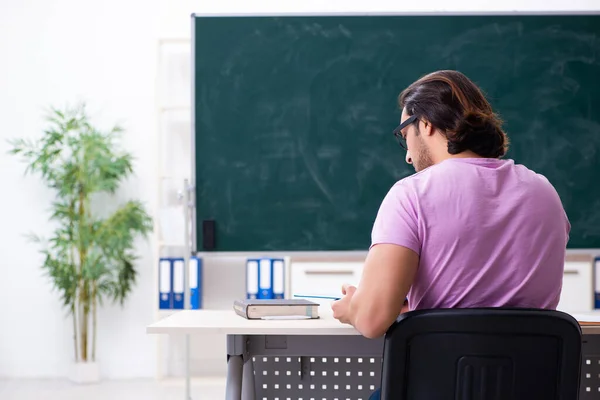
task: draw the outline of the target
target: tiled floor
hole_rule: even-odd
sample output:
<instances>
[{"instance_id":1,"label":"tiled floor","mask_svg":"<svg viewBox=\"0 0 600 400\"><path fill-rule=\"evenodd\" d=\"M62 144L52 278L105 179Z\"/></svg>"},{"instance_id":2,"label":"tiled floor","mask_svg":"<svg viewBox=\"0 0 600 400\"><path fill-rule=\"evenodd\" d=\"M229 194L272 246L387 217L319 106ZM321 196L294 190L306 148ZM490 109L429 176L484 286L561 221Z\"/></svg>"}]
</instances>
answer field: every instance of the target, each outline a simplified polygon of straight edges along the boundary
<instances>
[{"instance_id":1,"label":"tiled floor","mask_svg":"<svg viewBox=\"0 0 600 400\"><path fill-rule=\"evenodd\" d=\"M184 381L179 379L162 381L148 380L124 380L104 381L98 384L88 385L78 385L65 380L0 380L0 400L7 400L185 400L185 390ZM192 380L191 389L191 400L220 400L225 398L225 378L204 378Z\"/></svg>"}]
</instances>

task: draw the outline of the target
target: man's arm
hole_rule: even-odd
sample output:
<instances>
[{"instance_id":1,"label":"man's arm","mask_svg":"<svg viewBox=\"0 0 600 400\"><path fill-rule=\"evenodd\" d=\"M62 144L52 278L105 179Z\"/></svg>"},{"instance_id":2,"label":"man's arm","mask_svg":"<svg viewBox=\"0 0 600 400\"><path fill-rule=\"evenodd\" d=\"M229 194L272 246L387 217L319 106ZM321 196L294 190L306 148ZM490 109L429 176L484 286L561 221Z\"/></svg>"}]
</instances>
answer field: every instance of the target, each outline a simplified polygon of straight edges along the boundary
<instances>
[{"instance_id":1,"label":"man's arm","mask_svg":"<svg viewBox=\"0 0 600 400\"><path fill-rule=\"evenodd\" d=\"M369 251L364 266L360 284L350 299L348 317L351 324L365 337L373 338L382 336L393 323L403 310L404 301L413 282L419 263L419 256L414 251L402 246L391 244L379 244L374 246Z\"/></svg>"},{"instance_id":2,"label":"man's arm","mask_svg":"<svg viewBox=\"0 0 600 400\"><path fill-rule=\"evenodd\" d=\"M395 184L388 192L382 202L373 225L371 245L363 268L362 277L358 288L344 286L342 290L345 296L331 305L335 316L340 322L352 324L363 336L371 338L382 336L403 310L404 300L414 280L419 263L419 256L421 249L418 224L418 202L408 181L403 180Z\"/></svg>"}]
</instances>

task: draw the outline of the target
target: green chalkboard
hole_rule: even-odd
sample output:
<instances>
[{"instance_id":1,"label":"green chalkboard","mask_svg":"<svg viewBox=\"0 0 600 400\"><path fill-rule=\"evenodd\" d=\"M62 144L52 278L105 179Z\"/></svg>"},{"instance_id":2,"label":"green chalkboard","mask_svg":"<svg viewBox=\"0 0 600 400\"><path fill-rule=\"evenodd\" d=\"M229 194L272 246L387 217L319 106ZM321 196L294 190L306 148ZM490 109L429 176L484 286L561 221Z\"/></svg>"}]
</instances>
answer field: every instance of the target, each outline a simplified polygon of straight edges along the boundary
<instances>
[{"instance_id":1,"label":"green chalkboard","mask_svg":"<svg viewBox=\"0 0 600 400\"><path fill-rule=\"evenodd\" d=\"M401 90L422 75L440 69L459 69L481 86L504 121L512 144L507 156L548 177L558 190L572 224L570 248L600 248L600 15L407 15L403 16L357 16L211 17L193 16L194 105L197 250L203 251L211 240L202 229L204 220L214 220L214 249L218 251L274 251L367 250L372 226L381 200L394 182L413 173L391 132L400 119L396 98Z\"/></svg>"}]
</instances>

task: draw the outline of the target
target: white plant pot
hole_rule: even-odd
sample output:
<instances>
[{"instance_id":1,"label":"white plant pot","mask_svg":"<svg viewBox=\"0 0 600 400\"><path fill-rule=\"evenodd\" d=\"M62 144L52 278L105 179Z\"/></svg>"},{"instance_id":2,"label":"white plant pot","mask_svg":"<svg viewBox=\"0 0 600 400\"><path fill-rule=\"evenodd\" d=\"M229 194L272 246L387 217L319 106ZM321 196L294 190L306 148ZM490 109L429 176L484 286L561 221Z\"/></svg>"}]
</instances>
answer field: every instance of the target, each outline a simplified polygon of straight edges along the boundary
<instances>
[{"instance_id":1,"label":"white plant pot","mask_svg":"<svg viewBox=\"0 0 600 400\"><path fill-rule=\"evenodd\" d=\"M71 373L69 377L71 381L79 384L83 384L96 383L100 381L100 374L99 365L95 362L77 362L72 365Z\"/></svg>"}]
</instances>

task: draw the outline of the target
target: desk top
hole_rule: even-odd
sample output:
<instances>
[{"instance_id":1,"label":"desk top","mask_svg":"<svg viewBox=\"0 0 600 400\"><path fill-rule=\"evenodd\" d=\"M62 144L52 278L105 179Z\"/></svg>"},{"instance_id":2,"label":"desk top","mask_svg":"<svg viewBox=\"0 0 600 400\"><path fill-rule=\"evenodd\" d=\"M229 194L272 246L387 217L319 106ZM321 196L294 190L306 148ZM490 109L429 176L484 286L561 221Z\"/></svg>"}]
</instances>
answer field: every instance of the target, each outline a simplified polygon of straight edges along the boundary
<instances>
[{"instance_id":1,"label":"desk top","mask_svg":"<svg viewBox=\"0 0 600 400\"><path fill-rule=\"evenodd\" d=\"M341 323L332 317L331 313L320 313L321 318L308 320L249 320L241 317L232 310L183 310L147 326L146 332L150 334L231 334L264 335L360 335L352 326ZM583 334L600 334L600 313L571 314L580 322Z\"/></svg>"},{"instance_id":2,"label":"desk top","mask_svg":"<svg viewBox=\"0 0 600 400\"><path fill-rule=\"evenodd\" d=\"M224 334L275 335L355 335L359 334L352 326L340 323L329 313L320 313L320 319L288 320L248 320L238 315L232 310L183 310L161 320L147 327L147 333L170 334L209 334L220 333Z\"/></svg>"}]
</instances>

